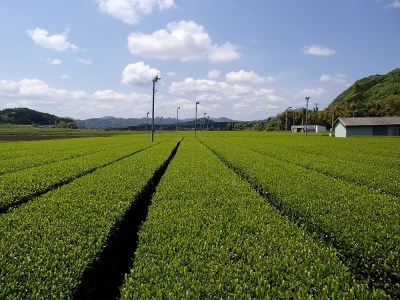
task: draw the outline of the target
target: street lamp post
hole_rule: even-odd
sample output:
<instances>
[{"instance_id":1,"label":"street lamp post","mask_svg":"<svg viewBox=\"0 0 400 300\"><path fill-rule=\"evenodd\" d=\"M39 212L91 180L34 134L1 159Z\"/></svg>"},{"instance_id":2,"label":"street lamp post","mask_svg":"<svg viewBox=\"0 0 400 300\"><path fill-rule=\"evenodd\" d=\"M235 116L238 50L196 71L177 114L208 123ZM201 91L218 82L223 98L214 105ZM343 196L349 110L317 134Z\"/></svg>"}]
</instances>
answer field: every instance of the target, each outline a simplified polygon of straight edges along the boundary
<instances>
[{"instance_id":1,"label":"street lamp post","mask_svg":"<svg viewBox=\"0 0 400 300\"><path fill-rule=\"evenodd\" d=\"M196 138L197 123L197 105L201 103L197 102L194 104L196 104L195 115L195 136Z\"/></svg>"},{"instance_id":2,"label":"street lamp post","mask_svg":"<svg viewBox=\"0 0 400 300\"><path fill-rule=\"evenodd\" d=\"M181 107L177 107L177 112L176 125L176 132L178 132L178 112L180 108Z\"/></svg>"},{"instance_id":3,"label":"street lamp post","mask_svg":"<svg viewBox=\"0 0 400 300\"><path fill-rule=\"evenodd\" d=\"M291 106L287 108L286 111L286 116L285 127L285 131L287 134L287 130L288 116L288 110L292 108L292 106Z\"/></svg>"},{"instance_id":4,"label":"street lamp post","mask_svg":"<svg viewBox=\"0 0 400 300\"><path fill-rule=\"evenodd\" d=\"M306 109L305 124L305 133L307 137L307 131L308 127L307 129L308 123L307 119L308 113L308 104L310 97L308 96L305 97L306 101Z\"/></svg>"},{"instance_id":5,"label":"street lamp post","mask_svg":"<svg viewBox=\"0 0 400 300\"><path fill-rule=\"evenodd\" d=\"M205 125L205 119L206 113L204 113L203 127L203 131L204 131Z\"/></svg>"},{"instance_id":6,"label":"street lamp post","mask_svg":"<svg viewBox=\"0 0 400 300\"><path fill-rule=\"evenodd\" d=\"M147 112L146 125L146 131L148 131L148 118L149 112Z\"/></svg>"},{"instance_id":7,"label":"street lamp post","mask_svg":"<svg viewBox=\"0 0 400 300\"><path fill-rule=\"evenodd\" d=\"M293 111L293 126L295 126L295 112L293 109L292 113Z\"/></svg>"},{"instance_id":8,"label":"street lamp post","mask_svg":"<svg viewBox=\"0 0 400 300\"><path fill-rule=\"evenodd\" d=\"M155 89L155 83L159 81L157 80L161 80L161 78L157 75L152 79L153 85L153 89L152 106L152 121L151 136L151 140L153 143L154 139L154 107Z\"/></svg>"}]
</instances>

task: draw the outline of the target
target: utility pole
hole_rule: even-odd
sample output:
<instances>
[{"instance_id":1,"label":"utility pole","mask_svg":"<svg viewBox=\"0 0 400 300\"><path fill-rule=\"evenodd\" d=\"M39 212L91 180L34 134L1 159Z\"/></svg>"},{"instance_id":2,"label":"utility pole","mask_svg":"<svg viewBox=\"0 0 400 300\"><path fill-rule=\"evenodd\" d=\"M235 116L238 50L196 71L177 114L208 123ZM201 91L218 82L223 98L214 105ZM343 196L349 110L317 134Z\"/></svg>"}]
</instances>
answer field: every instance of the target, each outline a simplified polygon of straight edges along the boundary
<instances>
[{"instance_id":1,"label":"utility pole","mask_svg":"<svg viewBox=\"0 0 400 300\"><path fill-rule=\"evenodd\" d=\"M295 111L294 110L292 111L293 115L293 121L292 119L293 123L292 121L294 127L295 125Z\"/></svg>"},{"instance_id":2,"label":"utility pole","mask_svg":"<svg viewBox=\"0 0 400 300\"><path fill-rule=\"evenodd\" d=\"M178 132L178 112L180 108L181 107L177 107L177 112L176 125L176 132Z\"/></svg>"},{"instance_id":3,"label":"utility pole","mask_svg":"<svg viewBox=\"0 0 400 300\"><path fill-rule=\"evenodd\" d=\"M148 131L148 118L149 112L147 112L146 126L146 131Z\"/></svg>"},{"instance_id":4,"label":"utility pole","mask_svg":"<svg viewBox=\"0 0 400 300\"><path fill-rule=\"evenodd\" d=\"M196 138L197 123L197 105L201 103L197 101L196 100L195 106L196 104L195 115L195 136Z\"/></svg>"},{"instance_id":5,"label":"utility pole","mask_svg":"<svg viewBox=\"0 0 400 300\"><path fill-rule=\"evenodd\" d=\"M207 131L209 128L209 116L207 116Z\"/></svg>"},{"instance_id":6,"label":"utility pole","mask_svg":"<svg viewBox=\"0 0 400 300\"><path fill-rule=\"evenodd\" d=\"M206 113L204 113L203 126L203 132L205 128L205 119Z\"/></svg>"},{"instance_id":7,"label":"utility pole","mask_svg":"<svg viewBox=\"0 0 400 300\"><path fill-rule=\"evenodd\" d=\"M155 89L155 83L159 81L157 80L161 80L161 78L157 75L152 79L153 85L153 89L152 106L152 121L151 136L151 140L153 143L154 139L154 107Z\"/></svg>"},{"instance_id":8,"label":"utility pole","mask_svg":"<svg viewBox=\"0 0 400 300\"><path fill-rule=\"evenodd\" d=\"M317 124L317 117L318 107L318 103L315 103L314 112L314 122L316 126Z\"/></svg>"},{"instance_id":9,"label":"utility pole","mask_svg":"<svg viewBox=\"0 0 400 300\"><path fill-rule=\"evenodd\" d=\"M161 116L160 121L161 126L160 131L162 131L163 121L163 116Z\"/></svg>"},{"instance_id":10,"label":"utility pole","mask_svg":"<svg viewBox=\"0 0 400 300\"><path fill-rule=\"evenodd\" d=\"M288 121L288 110L292 108L292 106L291 106L286 109L286 114L285 119L286 117L285 126L285 131L287 134L287 127L288 123L287 125Z\"/></svg>"},{"instance_id":11,"label":"utility pole","mask_svg":"<svg viewBox=\"0 0 400 300\"><path fill-rule=\"evenodd\" d=\"M307 128L308 124L308 119L307 121L308 115L308 104L310 97L308 96L305 97L306 101L306 109L305 124L305 134L307 137L308 126Z\"/></svg>"}]
</instances>

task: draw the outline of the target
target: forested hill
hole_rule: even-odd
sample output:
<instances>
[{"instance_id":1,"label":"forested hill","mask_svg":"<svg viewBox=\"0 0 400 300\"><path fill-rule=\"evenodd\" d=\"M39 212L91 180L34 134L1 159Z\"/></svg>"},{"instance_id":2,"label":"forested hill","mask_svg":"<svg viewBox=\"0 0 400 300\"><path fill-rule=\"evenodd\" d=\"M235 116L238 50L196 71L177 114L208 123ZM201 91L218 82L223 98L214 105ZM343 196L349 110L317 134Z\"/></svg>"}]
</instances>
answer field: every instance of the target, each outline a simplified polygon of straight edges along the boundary
<instances>
[{"instance_id":1,"label":"forested hill","mask_svg":"<svg viewBox=\"0 0 400 300\"><path fill-rule=\"evenodd\" d=\"M334 110L342 116L350 116L354 113L359 117L366 116L370 117L379 116L389 116L400 115L400 68L397 68L385 75L374 75L366 77L357 81L351 86L339 95L328 107L329 110Z\"/></svg>"},{"instance_id":2,"label":"forested hill","mask_svg":"<svg viewBox=\"0 0 400 300\"><path fill-rule=\"evenodd\" d=\"M26 108L7 108L9 109L0 110L0 124L5 124L28 125L51 125L57 127L72 128L76 128L76 124L74 120L69 118L61 118L51 114L45 113L40 112Z\"/></svg>"}]
</instances>

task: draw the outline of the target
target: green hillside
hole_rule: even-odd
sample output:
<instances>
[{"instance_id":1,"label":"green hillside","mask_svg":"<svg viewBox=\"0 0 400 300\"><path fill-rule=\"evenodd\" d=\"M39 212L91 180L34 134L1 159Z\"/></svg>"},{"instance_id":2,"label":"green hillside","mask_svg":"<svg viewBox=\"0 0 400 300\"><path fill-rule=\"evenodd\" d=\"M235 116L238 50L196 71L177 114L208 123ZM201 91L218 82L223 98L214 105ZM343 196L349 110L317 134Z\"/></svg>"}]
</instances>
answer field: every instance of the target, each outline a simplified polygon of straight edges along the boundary
<instances>
[{"instance_id":1,"label":"green hillside","mask_svg":"<svg viewBox=\"0 0 400 300\"><path fill-rule=\"evenodd\" d=\"M76 124L74 120L69 118L62 118L46 113L39 112L31 109L25 108L10 108L8 109L0 110L0 124L30 125L38 125L47 126L49 125L57 127L68 128L76 128Z\"/></svg>"},{"instance_id":2,"label":"green hillside","mask_svg":"<svg viewBox=\"0 0 400 300\"><path fill-rule=\"evenodd\" d=\"M328 109L338 112L340 116L351 116L354 112L358 117L365 116L369 117L380 116L389 116L400 115L400 68L398 68L385 75L374 75L366 77L357 81L351 86L343 92L329 105Z\"/></svg>"}]
</instances>

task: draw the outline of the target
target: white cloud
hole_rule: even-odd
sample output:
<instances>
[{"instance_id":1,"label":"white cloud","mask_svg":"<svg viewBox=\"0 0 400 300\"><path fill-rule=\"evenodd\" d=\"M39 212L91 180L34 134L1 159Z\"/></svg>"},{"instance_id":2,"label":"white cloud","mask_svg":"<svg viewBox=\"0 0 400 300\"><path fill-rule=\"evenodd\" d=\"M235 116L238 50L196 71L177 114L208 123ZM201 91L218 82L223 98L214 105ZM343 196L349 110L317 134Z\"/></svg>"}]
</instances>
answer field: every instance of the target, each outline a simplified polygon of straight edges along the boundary
<instances>
[{"instance_id":1,"label":"white cloud","mask_svg":"<svg viewBox=\"0 0 400 300\"><path fill-rule=\"evenodd\" d=\"M47 58L46 61L49 64L55 65L59 65L62 64L62 60L55 58Z\"/></svg>"},{"instance_id":2,"label":"white cloud","mask_svg":"<svg viewBox=\"0 0 400 300\"><path fill-rule=\"evenodd\" d=\"M257 74L253 71L246 71L242 69L243 70L241 70L237 72L230 72L226 74L226 81L229 82L233 82L250 83L248 84L254 83L258 83L275 82L274 78L270 77L263 77Z\"/></svg>"},{"instance_id":3,"label":"white cloud","mask_svg":"<svg viewBox=\"0 0 400 300\"><path fill-rule=\"evenodd\" d=\"M221 71L217 70L213 70L209 72L208 73L207 77L210 79L215 79L220 77L221 73Z\"/></svg>"},{"instance_id":4,"label":"white cloud","mask_svg":"<svg viewBox=\"0 0 400 300\"><path fill-rule=\"evenodd\" d=\"M215 44L209 53L208 57L211 62L226 62L235 60L239 58L240 58L240 54L236 51L237 47L229 42L228 42L220 46L216 45Z\"/></svg>"},{"instance_id":5,"label":"white cloud","mask_svg":"<svg viewBox=\"0 0 400 300\"><path fill-rule=\"evenodd\" d=\"M395 8L400 9L400 0L395 0L391 1L388 5L387 3L386 8Z\"/></svg>"},{"instance_id":6,"label":"white cloud","mask_svg":"<svg viewBox=\"0 0 400 300\"><path fill-rule=\"evenodd\" d=\"M94 92L92 96L92 99L102 101L129 101L143 99L143 95L141 94L133 93L129 94L117 92L113 90L109 89L105 90L102 90ZM147 99L149 98L148 94L145 98Z\"/></svg>"},{"instance_id":7,"label":"white cloud","mask_svg":"<svg viewBox=\"0 0 400 300\"><path fill-rule=\"evenodd\" d=\"M134 93L128 94L116 92L112 90L102 90L89 94L84 91L74 91L52 88L42 80L36 79L23 79L19 81L5 80L0 80L0 94L2 102L2 107L25 107L62 116L68 116L76 118L80 118L99 117L112 114L117 116L132 117L143 115L148 108L151 98L149 94L140 94Z\"/></svg>"},{"instance_id":8,"label":"white cloud","mask_svg":"<svg viewBox=\"0 0 400 300\"><path fill-rule=\"evenodd\" d=\"M81 58L77 60L79 61L77 62L80 62L82 64L90 65L94 63L90 60Z\"/></svg>"},{"instance_id":9,"label":"white cloud","mask_svg":"<svg viewBox=\"0 0 400 300\"><path fill-rule=\"evenodd\" d=\"M184 61L189 61L207 59L213 62L220 62L231 61L239 58L240 54L236 50L237 47L228 42L220 46L213 44L207 32L205 32L203 26L199 25L192 21L181 21L179 22L173 22L168 24L166 29L158 30L149 35L137 32L133 33L128 36L128 46L132 54L141 56L161 59L165 60L174 59Z\"/></svg>"},{"instance_id":10,"label":"white cloud","mask_svg":"<svg viewBox=\"0 0 400 300\"><path fill-rule=\"evenodd\" d=\"M333 49L317 45L311 45L313 46L308 46L304 47L302 51L304 55L325 56L331 56L336 54L336 51Z\"/></svg>"},{"instance_id":11,"label":"white cloud","mask_svg":"<svg viewBox=\"0 0 400 300\"><path fill-rule=\"evenodd\" d=\"M116 18L119 19L128 24L134 24L138 22L143 15L147 15L151 13L156 7L160 10L166 9L170 8L174 6L174 0L98 0L99 8L101 11L111 15Z\"/></svg>"},{"instance_id":12,"label":"white cloud","mask_svg":"<svg viewBox=\"0 0 400 300\"><path fill-rule=\"evenodd\" d=\"M327 93L327 91L325 89L321 88L318 88L314 89L305 89L300 92L298 96L303 98L307 96L310 97L319 97Z\"/></svg>"},{"instance_id":13,"label":"white cloud","mask_svg":"<svg viewBox=\"0 0 400 300\"><path fill-rule=\"evenodd\" d=\"M49 32L47 30L39 28L27 30L27 33L37 45L58 51L64 51L70 49L75 51L79 49L78 46L74 45L67 40L67 36L69 32L69 28L67 27L63 34L59 34L49 35Z\"/></svg>"},{"instance_id":14,"label":"white cloud","mask_svg":"<svg viewBox=\"0 0 400 300\"><path fill-rule=\"evenodd\" d=\"M323 74L320 78L320 81L323 82L340 83L344 83L346 80L347 75L340 73L338 73L334 75L327 74Z\"/></svg>"},{"instance_id":15,"label":"white cloud","mask_svg":"<svg viewBox=\"0 0 400 300\"><path fill-rule=\"evenodd\" d=\"M71 77L69 75L65 74L64 73L61 77L62 80L67 80Z\"/></svg>"},{"instance_id":16,"label":"white cloud","mask_svg":"<svg viewBox=\"0 0 400 300\"><path fill-rule=\"evenodd\" d=\"M126 84L135 85L145 85L151 83L153 78L157 75L160 75L160 71L156 69L144 64L144 62L138 62L136 63L127 65L124 70L123 73L122 83Z\"/></svg>"},{"instance_id":17,"label":"white cloud","mask_svg":"<svg viewBox=\"0 0 400 300\"><path fill-rule=\"evenodd\" d=\"M172 94L176 94L193 99L195 98L200 100L215 101L230 99L228 100L238 100L251 101L260 100L270 102L278 101L281 97L274 95L274 90L270 89L257 89L246 85L234 84L230 84L225 82L203 79L196 80L192 78L187 78L183 81L179 82L173 82L170 87L170 91Z\"/></svg>"},{"instance_id":18,"label":"white cloud","mask_svg":"<svg viewBox=\"0 0 400 300\"><path fill-rule=\"evenodd\" d=\"M172 71L168 72L167 71L167 75L171 77L176 76L176 73Z\"/></svg>"}]
</instances>

